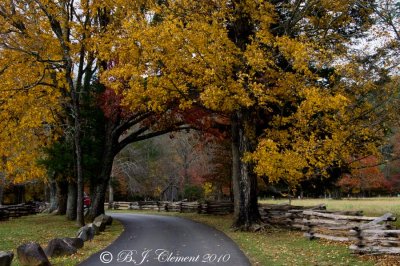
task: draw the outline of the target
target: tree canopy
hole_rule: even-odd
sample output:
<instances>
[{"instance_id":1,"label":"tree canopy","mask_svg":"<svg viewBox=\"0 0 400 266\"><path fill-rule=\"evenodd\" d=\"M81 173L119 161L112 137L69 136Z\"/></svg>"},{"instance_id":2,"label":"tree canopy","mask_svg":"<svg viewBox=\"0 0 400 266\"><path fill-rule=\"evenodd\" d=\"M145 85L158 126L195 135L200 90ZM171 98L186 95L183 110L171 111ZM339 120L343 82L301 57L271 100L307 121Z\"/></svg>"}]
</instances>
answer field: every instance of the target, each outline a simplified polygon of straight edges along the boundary
<instances>
[{"instance_id":1,"label":"tree canopy","mask_svg":"<svg viewBox=\"0 0 400 266\"><path fill-rule=\"evenodd\" d=\"M306 179L330 177L336 168L343 174L350 171L355 164L372 155L379 159L379 146L383 144L388 130L397 117L398 84L392 70L396 68L393 51L398 49L399 37L396 24L398 20L398 2L388 0L386 6L372 0L306 0L260 1L251 0L169 1L165 0L149 1L112 0L100 1L11 0L0 2L0 44L1 110L0 152L3 157L1 170L21 182L23 173L31 172L31 178L43 175L42 169L32 163L42 155L39 147L50 145L57 136L64 136L74 151L74 171L78 185L78 222L83 224L83 187L88 155L94 154L99 165L90 181L95 198L92 215L104 212L103 204L114 157L129 143L188 128L189 118L198 109L206 110L209 117L222 115L230 121L223 126L232 138L232 176L238 224L250 225L257 217L257 195L257 175L269 182L283 181L293 188ZM375 51L364 54L356 44L377 35L388 38L383 44L377 43ZM378 33L380 25L389 25L389 31Z\"/></svg>"},{"instance_id":2,"label":"tree canopy","mask_svg":"<svg viewBox=\"0 0 400 266\"><path fill-rule=\"evenodd\" d=\"M378 153L377 147L383 142L388 123L394 117L390 105L397 96L397 83L388 83L385 67L376 62L373 69L365 62L365 58L354 52L353 43L367 35L374 23L374 12L370 1L284 1L280 2L262 1L211 1L196 3L189 1L167 1L159 5L147 5L141 17L126 11L123 25L119 25L117 32L122 33L120 38L101 38L98 44L108 43L109 60L115 63L111 68L103 73L103 81L124 96L123 102L128 106L135 108L141 99L138 94L146 98L145 104L154 110L165 108L167 102L176 99L181 107L200 105L218 112L231 113L244 109L251 110L256 128L247 132L257 143L257 148L243 155L245 159L256 163L255 171L272 182L283 180L294 186L304 179L319 176L329 176L329 169L337 166L350 167L352 159Z\"/></svg>"}]
</instances>

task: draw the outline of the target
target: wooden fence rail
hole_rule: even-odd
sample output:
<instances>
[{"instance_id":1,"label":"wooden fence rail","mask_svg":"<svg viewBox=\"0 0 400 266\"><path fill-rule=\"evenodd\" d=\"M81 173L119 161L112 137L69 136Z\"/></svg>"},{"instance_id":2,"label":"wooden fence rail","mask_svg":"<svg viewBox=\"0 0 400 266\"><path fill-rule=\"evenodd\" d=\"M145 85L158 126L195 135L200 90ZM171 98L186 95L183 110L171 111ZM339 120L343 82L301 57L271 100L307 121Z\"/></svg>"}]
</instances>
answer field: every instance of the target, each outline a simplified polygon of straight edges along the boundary
<instances>
[{"instance_id":1,"label":"wooden fence rail","mask_svg":"<svg viewBox=\"0 0 400 266\"><path fill-rule=\"evenodd\" d=\"M395 221L396 217L389 213L379 217L356 216L333 213L322 213L315 211L304 211L303 214L304 214L305 236L310 239L321 238L329 240L347 242L354 242L355 238L353 236L354 230L377 229L381 230L393 228L392 227L389 222Z\"/></svg>"},{"instance_id":2,"label":"wooden fence rail","mask_svg":"<svg viewBox=\"0 0 400 266\"><path fill-rule=\"evenodd\" d=\"M350 246L350 250L355 253L364 254L391 254L400 255L400 230L394 228L388 223L397 219L390 213L388 213L368 223L352 229L349 234L353 236L352 240L355 243Z\"/></svg>"},{"instance_id":3,"label":"wooden fence rail","mask_svg":"<svg viewBox=\"0 0 400 266\"><path fill-rule=\"evenodd\" d=\"M0 206L0 221L3 221L8 220L11 218L17 218L23 216L31 215L34 214L39 213L39 207L37 204L33 203L23 203L25 204L11 205L4 205Z\"/></svg>"},{"instance_id":4,"label":"wooden fence rail","mask_svg":"<svg viewBox=\"0 0 400 266\"><path fill-rule=\"evenodd\" d=\"M167 212L189 212L205 214L210 214L221 215L228 214L233 212L233 203L229 201L207 201L203 203L197 202L190 202L182 201L178 202L156 201L139 201L135 202L114 202L110 204L106 204L107 209L142 210L164 211Z\"/></svg>"},{"instance_id":5,"label":"wooden fence rail","mask_svg":"<svg viewBox=\"0 0 400 266\"><path fill-rule=\"evenodd\" d=\"M303 220L304 217L303 212L305 210L314 210L323 211L327 208L324 204L313 206L303 207L305 206L297 206L286 204L259 204L259 211L262 219L264 223L272 226L293 229L302 229L304 225Z\"/></svg>"},{"instance_id":6,"label":"wooden fence rail","mask_svg":"<svg viewBox=\"0 0 400 266\"><path fill-rule=\"evenodd\" d=\"M259 206L261 216L264 222L272 226L293 229L298 229L304 231L304 236L311 240L320 238L332 241L338 241L350 243L350 250L355 253L382 254L395 254L400 255L400 230L395 229L391 223L397 220L390 212L379 217L373 217L363 216L362 211L327 211L324 205L320 205L308 207L294 206L286 204L272 205L274 204L264 204Z\"/></svg>"}]
</instances>

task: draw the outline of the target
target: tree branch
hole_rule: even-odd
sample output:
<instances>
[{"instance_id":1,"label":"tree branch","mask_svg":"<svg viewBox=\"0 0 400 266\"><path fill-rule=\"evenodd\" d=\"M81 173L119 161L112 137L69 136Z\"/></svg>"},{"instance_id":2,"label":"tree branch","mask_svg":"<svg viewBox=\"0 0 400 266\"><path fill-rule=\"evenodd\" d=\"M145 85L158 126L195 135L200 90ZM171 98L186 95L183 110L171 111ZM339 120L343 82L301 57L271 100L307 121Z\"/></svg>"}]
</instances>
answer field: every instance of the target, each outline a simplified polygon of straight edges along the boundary
<instances>
[{"instance_id":1,"label":"tree branch","mask_svg":"<svg viewBox=\"0 0 400 266\"><path fill-rule=\"evenodd\" d=\"M151 116L154 113L152 112L147 112L143 113L140 113L133 116L128 120L122 123L117 127L115 129L113 133L114 133L117 135L122 135L124 131L128 130L128 129L137 124L143 121L147 118Z\"/></svg>"},{"instance_id":2,"label":"tree branch","mask_svg":"<svg viewBox=\"0 0 400 266\"><path fill-rule=\"evenodd\" d=\"M120 152L123 148L132 143L137 142L159 136L172 132L177 132L183 130L188 130L192 128L189 126L184 125L180 124L176 124L178 125L161 130L153 132L143 135L131 135L125 138L121 141L118 144L118 146L116 150L116 153ZM145 130L141 133L143 133L148 130Z\"/></svg>"}]
</instances>

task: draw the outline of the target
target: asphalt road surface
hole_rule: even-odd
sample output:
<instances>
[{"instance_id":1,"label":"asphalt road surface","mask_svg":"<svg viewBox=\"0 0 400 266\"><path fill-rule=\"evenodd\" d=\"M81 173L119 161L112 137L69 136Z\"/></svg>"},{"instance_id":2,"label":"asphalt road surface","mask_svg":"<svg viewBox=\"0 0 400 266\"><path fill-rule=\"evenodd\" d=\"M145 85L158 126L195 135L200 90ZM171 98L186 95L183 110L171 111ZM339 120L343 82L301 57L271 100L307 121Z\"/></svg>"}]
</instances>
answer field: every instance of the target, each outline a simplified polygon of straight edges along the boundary
<instances>
[{"instance_id":1,"label":"asphalt road surface","mask_svg":"<svg viewBox=\"0 0 400 266\"><path fill-rule=\"evenodd\" d=\"M247 266L251 265L249 261L243 253L232 240L223 233L211 227L189 220L176 217L151 215L133 214L110 214L113 218L117 219L123 223L125 229L121 236L105 249L93 255L79 265L84 266L111 265L141 265L145 266L176 265L188 266L195 265L212 265Z\"/></svg>"}]
</instances>

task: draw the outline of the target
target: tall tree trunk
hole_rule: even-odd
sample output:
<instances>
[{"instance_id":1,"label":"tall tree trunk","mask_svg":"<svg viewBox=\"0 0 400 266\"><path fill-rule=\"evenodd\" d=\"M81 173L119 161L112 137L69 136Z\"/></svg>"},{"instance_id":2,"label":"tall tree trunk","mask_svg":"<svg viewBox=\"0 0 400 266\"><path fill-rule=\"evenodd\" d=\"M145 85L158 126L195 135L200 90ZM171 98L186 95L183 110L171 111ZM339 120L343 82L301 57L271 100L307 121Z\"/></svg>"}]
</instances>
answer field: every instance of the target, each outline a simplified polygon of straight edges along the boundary
<instances>
[{"instance_id":1,"label":"tall tree trunk","mask_svg":"<svg viewBox=\"0 0 400 266\"><path fill-rule=\"evenodd\" d=\"M259 224L261 220L258 208L257 195L257 178L253 171L253 164L243 161L243 156L248 152L252 152L254 148L252 141L249 136L249 132L247 132L251 126L249 112L240 110L242 111L237 111L232 120L232 156L233 160L232 165L232 176L234 199L234 227L243 230L251 230L253 225Z\"/></svg>"},{"instance_id":2,"label":"tall tree trunk","mask_svg":"<svg viewBox=\"0 0 400 266\"><path fill-rule=\"evenodd\" d=\"M24 203L26 202L25 197L25 185L16 185L14 188L15 193L14 194L16 195L15 204L19 204Z\"/></svg>"},{"instance_id":3,"label":"tall tree trunk","mask_svg":"<svg viewBox=\"0 0 400 266\"><path fill-rule=\"evenodd\" d=\"M77 216L77 185L76 183L71 181L68 185L68 195L67 206L66 215L68 220L75 220Z\"/></svg>"},{"instance_id":4,"label":"tall tree trunk","mask_svg":"<svg viewBox=\"0 0 400 266\"><path fill-rule=\"evenodd\" d=\"M104 205L106 196L107 184L103 182L100 182L97 186L95 191L95 195L94 200L92 203L92 205L89 214L89 220L92 220L99 215L105 213L105 210Z\"/></svg>"},{"instance_id":5,"label":"tall tree trunk","mask_svg":"<svg viewBox=\"0 0 400 266\"><path fill-rule=\"evenodd\" d=\"M88 218L91 220L101 214L105 213L104 206L106 195L107 187L108 187L111 175L114 158L116 154L114 149L117 145L117 141L113 134L113 124L111 120L106 123L106 128L105 133L106 135L104 144L102 160L100 173L97 179L97 184L95 188L91 208L89 212Z\"/></svg>"},{"instance_id":6,"label":"tall tree trunk","mask_svg":"<svg viewBox=\"0 0 400 266\"><path fill-rule=\"evenodd\" d=\"M74 108L74 141L75 147L76 163L77 185L77 218L76 216L77 225L82 226L85 224L84 217L84 191L83 168L82 150L81 143L81 127L79 95L76 93L80 92L73 91L72 95Z\"/></svg>"},{"instance_id":7,"label":"tall tree trunk","mask_svg":"<svg viewBox=\"0 0 400 266\"><path fill-rule=\"evenodd\" d=\"M77 210L76 221L78 226L84 226L85 223L84 218L84 190L83 167L83 159L81 142L82 138L81 117L80 105L81 103L80 98L81 88L82 90L80 79L79 77L75 87L72 77L72 71L73 67L72 60L68 54L67 59L66 75L71 95L72 104L71 108L73 120L73 128L74 132L73 136L74 144L76 174L77 188L77 204L76 202ZM79 71L78 76L82 76L82 64L81 62Z\"/></svg>"},{"instance_id":8,"label":"tall tree trunk","mask_svg":"<svg viewBox=\"0 0 400 266\"><path fill-rule=\"evenodd\" d=\"M57 214L60 215L65 215L66 213L67 206L68 190L68 182L64 180L58 180L56 181L57 189L57 196L58 206L58 210Z\"/></svg>"},{"instance_id":9,"label":"tall tree trunk","mask_svg":"<svg viewBox=\"0 0 400 266\"><path fill-rule=\"evenodd\" d=\"M102 171L99 177L99 181L96 187L95 192L94 198L92 204L89 214L89 219L91 220L98 216L99 215L104 213L105 212L104 205L106 197L106 193L111 173L112 164L113 160L113 155L112 158L110 158L105 162L102 165Z\"/></svg>"},{"instance_id":10,"label":"tall tree trunk","mask_svg":"<svg viewBox=\"0 0 400 266\"><path fill-rule=\"evenodd\" d=\"M184 186L189 186L190 184L190 179L188 171L189 167L188 156L187 152L185 151L183 156L183 160L184 176Z\"/></svg>"},{"instance_id":11,"label":"tall tree trunk","mask_svg":"<svg viewBox=\"0 0 400 266\"><path fill-rule=\"evenodd\" d=\"M49 197L49 202L50 204L49 209L49 213L50 213L58 209L58 205L57 188L56 182L52 177L49 181L49 192L50 190Z\"/></svg>"},{"instance_id":12,"label":"tall tree trunk","mask_svg":"<svg viewBox=\"0 0 400 266\"><path fill-rule=\"evenodd\" d=\"M5 174L2 172L0 172L0 206L2 206L4 192L5 182Z\"/></svg>"},{"instance_id":13,"label":"tall tree trunk","mask_svg":"<svg viewBox=\"0 0 400 266\"><path fill-rule=\"evenodd\" d=\"M109 185L109 198L108 202L111 203L114 201L114 191L112 182L112 178L110 178Z\"/></svg>"}]
</instances>

